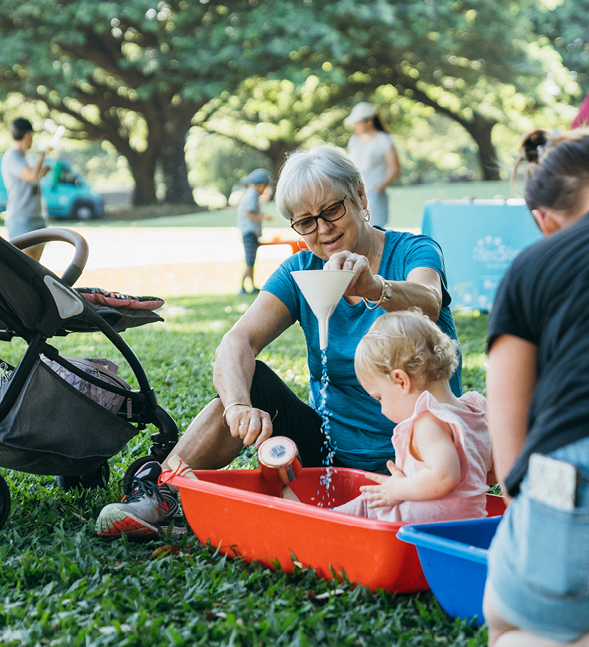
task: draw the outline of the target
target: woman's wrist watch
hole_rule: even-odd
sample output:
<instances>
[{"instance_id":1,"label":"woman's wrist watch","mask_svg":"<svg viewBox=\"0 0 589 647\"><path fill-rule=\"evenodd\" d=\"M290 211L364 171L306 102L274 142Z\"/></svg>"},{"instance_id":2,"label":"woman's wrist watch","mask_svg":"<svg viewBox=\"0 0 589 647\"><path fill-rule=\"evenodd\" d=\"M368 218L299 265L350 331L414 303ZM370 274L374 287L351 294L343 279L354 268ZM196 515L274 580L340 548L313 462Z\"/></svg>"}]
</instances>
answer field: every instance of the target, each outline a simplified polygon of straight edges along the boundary
<instances>
[{"instance_id":1,"label":"woman's wrist watch","mask_svg":"<svg viewBox=\"0 0 589 647\"><path fill-rule=\"evenodd\" d=\"M385 280L381 275L375 275L375 277L381 281L382 285L381 293L379 299L375 301L370 300L363 297L363 301L368 309L375 309L385 303L391 300L393 295L393 291L392 282Z\"/></svg>"}]
</instances>

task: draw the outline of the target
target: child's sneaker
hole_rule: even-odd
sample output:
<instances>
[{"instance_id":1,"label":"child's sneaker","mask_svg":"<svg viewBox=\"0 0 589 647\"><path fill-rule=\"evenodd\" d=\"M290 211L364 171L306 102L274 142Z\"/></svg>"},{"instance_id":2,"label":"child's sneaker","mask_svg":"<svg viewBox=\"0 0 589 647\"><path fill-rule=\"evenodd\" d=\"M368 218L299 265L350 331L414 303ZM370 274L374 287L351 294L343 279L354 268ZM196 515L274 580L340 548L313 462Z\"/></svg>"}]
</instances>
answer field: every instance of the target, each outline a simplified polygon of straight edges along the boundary
<instances>
[{"instance_id":1,"label":"child's sneaker","mask_svg":"<svg viewBox=\"0 0 589 647\"><path fill-rule=\"evenodd\" d=\"M110 504L103 508L96 522L96 531L99 536L111 538L119 538L123 532L131 539L138 539L159 537L158 526L168 526L173 520L175 525L183 525L183 516L177 498L177 494L173 493L167 485L158 485L158 479L161 473L161 465L156 462L149 462L139 470L132 481L131 492L123 498L122 502Z\"/></svg>"}]
</instances>

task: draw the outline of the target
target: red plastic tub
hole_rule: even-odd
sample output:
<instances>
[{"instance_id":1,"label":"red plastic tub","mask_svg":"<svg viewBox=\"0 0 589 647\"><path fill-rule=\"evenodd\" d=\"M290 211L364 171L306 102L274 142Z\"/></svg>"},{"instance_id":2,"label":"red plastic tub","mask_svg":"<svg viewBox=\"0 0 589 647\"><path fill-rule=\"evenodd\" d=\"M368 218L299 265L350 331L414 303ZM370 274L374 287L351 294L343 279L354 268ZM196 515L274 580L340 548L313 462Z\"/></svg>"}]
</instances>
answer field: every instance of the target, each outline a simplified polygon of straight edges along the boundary
<instances>
[{"instance_id":1,"label":"red plastic tub","mask_svg":"<svg viewBox=\"0 0 589 647\"><path fill-rule=\"evenodd\" d=\"M192 530L202 543L209 541L223 553L233 557L238 555L248 562L257 561L271 568L278 562L285 572L292 573L295 565L314 568L320 577L331 579L344 572L350 581L357 582L372 589L384 589L394 593L413 592L429 588L421 567L415 546L396 539L397 532L404 523L377 521L334 512L326 508L345 503L360 494L359 486L372 483L361 470L338 468L331 469L330 497L326 501L324 480L327 468L304 468L291 486L301 501L307 505L278 498L282 485L264 480L259 470L207 470L195 471L198 481L176 476L169 481L179 488L184 513ZM500 497L488 495L488 510L490 515L502 514L504 507Z\"/></svg>"}]
</instances>

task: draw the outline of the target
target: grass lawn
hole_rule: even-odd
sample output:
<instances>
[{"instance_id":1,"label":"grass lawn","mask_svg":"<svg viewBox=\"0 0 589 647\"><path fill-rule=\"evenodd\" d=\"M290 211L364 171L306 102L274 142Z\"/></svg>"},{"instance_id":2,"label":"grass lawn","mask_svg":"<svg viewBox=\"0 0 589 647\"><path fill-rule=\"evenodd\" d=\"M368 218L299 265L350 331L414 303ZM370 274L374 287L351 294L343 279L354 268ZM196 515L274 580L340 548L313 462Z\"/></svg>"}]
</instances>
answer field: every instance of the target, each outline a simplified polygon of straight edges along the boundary
<instances>
[{"instance_id":1,"label":"grass lawn","mask_svg":"<svg viewBox=\"0 0 589 647\"><path fill-rule=\"evenodd\" d=\"M128 463L147 451L149 434L143 433L111 460L111 490L63 493L51 479L0 469L9 484L13 498L12 514L0 536L0 645L136 646L215 645L271 646L289 645L363 645L486 646L486 630L448 619L429 592L412 595L396 595L318 579L310 569L290 575L228 559L199 544L190 532L183 538L181 554L152 557L155 549L168 542L164 539L141 544L97 539L93 524L102 506L121 495L118 483ZM211 379L214 350L222 336L251 304L250 297L213 296L169 299L164 323L128 331L125 337L142 360L161 404L175 417L182 430L213 394ZM303 336L299 328L294 326L267 348L262 356L301 397L306 397L307 371ZM487 317L473 313L456 316L463 348L465 389L484 391L484 342ZM66 355L106 357L117 361L117 351L98 334L74 335L55 342ZM23 348L19 343L5 344L0 356L7 361L17 361ZM244 452L233 465L252 464L252 453ZM316 597L338 589L338 595ZM122 366L122 377L130 378Z\"/></svg>"},{"instance_id":2,"label":"grass lawn","mask_svg":"<svg viewBox=\"0 0 589 647\"><path fill-rule=\"evenodd\" d=\"M424 201L431 200L488 199L497 197L508 198L513 197L509 181L497 182L481 182L400 186L389 189L390 227L401 229L420 228ZM88 223L75 223L82 227L112 226L171 227L225 227L236 226L237 208L233 207L211 211L201 211L197 213L187 214L181 206L163 206L122 210L108 213L104 220L98 220ZM275 216L274 220L266 224L270 227L289 227L288 223L279 214L274 202L261 206L264 211ZM51 222L57 227L61 221L55 220Z\"/></svg>"}]
</instances>

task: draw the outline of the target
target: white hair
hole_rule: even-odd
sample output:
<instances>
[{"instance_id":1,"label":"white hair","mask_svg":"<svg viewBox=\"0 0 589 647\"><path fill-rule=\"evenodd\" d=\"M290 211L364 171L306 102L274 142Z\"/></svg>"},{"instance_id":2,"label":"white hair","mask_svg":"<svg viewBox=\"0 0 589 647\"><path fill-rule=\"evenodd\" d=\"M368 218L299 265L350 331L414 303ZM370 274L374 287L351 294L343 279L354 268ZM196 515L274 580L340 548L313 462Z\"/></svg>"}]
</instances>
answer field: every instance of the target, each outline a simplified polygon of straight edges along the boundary
<instances>
[{"instance_id":1,"label":"white hair","mask_svg":"<svg viewBox=\"0 0 589 647\"><path fill-rule=\"evenodd\" d=\"M348 198L359 207L361 207L358 190L363 183L360 171L350 157L344 152L336 148L328 146L319 146L309 150L299 149L291 153L282 167L276 189L276 202L279 210L285 219L292 220L294 210L304 209L307 203L303 201L301 197L303 193L310 192L314 202L322 202L326 189L330 188Z\"/></svg>"}]
</instances>

